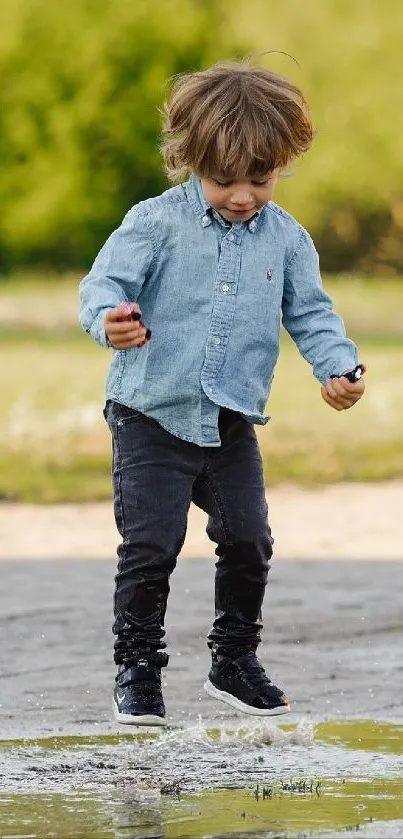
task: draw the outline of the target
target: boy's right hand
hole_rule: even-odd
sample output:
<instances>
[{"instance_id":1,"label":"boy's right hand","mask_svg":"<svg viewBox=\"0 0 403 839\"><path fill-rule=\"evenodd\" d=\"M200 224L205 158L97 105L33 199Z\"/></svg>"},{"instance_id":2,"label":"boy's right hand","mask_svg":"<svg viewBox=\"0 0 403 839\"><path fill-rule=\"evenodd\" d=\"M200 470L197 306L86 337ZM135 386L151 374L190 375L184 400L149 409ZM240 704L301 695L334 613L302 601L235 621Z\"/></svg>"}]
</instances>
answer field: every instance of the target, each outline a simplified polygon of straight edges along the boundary
<instances>
[{"instance_id":1,"label":"boy's right hand","mask_svg":"<svg viewBox=\"0 0 403 839\"><path fill-rule=\"evenodd\" d=\"M146 328L140 324L138 320L133 321L131 317L133 313L141 311L137 303L124 302L117 307L108 311L105 317L104 324L105 332L109 340L114 347L120 350L140 346L144 343L146 335Z\"/></svg>"}]
</instances>

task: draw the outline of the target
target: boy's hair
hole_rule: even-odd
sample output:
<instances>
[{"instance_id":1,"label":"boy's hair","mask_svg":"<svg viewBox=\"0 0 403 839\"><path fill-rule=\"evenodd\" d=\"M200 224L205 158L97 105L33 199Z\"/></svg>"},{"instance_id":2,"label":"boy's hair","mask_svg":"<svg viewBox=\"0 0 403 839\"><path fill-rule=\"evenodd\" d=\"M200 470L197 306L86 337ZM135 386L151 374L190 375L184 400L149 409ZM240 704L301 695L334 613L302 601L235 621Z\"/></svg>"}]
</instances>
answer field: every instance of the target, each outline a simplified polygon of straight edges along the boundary
<instances>
[{"instance_id":1,"label":"boy's hair","mask_svg":"<svg viewBox=\"0 0 403 839\"><path fill-rule=\"evenodd\" d=\"M192 171L203 178L218 174L234 177L260 177L278 167L283 167L310 148L313 138L313 129L306 101L300 89L288 80L268 69L252 66L248 61L231 61L216 64L206 70L183 75L176 79L170 99L165 104L162 151L168 178L172 181L181 181Z\"/></svg>"}]
</instances>

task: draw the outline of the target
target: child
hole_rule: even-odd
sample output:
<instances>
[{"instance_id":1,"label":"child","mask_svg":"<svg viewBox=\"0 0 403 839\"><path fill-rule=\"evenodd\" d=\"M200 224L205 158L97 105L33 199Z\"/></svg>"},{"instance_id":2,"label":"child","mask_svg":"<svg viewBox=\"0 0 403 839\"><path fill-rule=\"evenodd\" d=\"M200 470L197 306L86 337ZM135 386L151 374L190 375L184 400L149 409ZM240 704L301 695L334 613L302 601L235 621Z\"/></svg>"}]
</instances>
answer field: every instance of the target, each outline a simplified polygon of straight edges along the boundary
<instances>
[{"instance_id":1,"label":"child","mask_svg":"<svg viewBox=\"0 0 403 839\"><path fill-rule=\"evenodd\" d=\"M342 375L357 366L356 349L321 285L317 253L307 232L272 200L281 169L311 146L313 133L306 103L300 89L271 71L232 61L178 78L166 108L163 150L168 175L180 184L133 207L100 251L89 274L80 283L80 323L102 347L113 348L104 413L112 434L114 510L121 537L114 601L115 661L118 667L114 697L115 719L128 724L164 724L165 711L161 688L161 668L168 664L163 628L171 575L184 539L191 500L208 514L207 534L216 544L215 621L208 637L212 663L205 690L239 711L261 716L288 713L290 701L269 679L256 656L262 625L261 611L272 550L261 458L254 428L269 421L263 416L278 355L280 319L319 379L323 399L337 411L351 407L364 394L363 380L352 382Z\"/></svg>"}]
</instances>

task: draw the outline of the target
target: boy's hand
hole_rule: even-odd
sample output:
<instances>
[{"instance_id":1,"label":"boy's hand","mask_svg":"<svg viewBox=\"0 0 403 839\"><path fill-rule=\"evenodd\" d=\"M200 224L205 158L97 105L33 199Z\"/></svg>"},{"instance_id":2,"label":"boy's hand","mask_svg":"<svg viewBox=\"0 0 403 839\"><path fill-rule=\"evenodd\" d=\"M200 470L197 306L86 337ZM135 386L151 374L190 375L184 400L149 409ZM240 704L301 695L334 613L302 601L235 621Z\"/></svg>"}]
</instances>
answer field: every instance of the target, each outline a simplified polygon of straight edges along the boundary
<instances>
[{"instance_id":1,"label":"boy's hand","mask_svg":"<svg viewBox=\"0 0 403 839\"><path fill-rule=\"evenodd\" d=\"M104 322L105 332L112 345L119 350L142 346L145 343L147 330L139 320L132 320L132 314L141 312L137 303L127 303L125 302L107 312Z\"/></svg>"},{"instance_id":2,"label":"boy's hand","mask_svg":"<svg viewBox=\"0 0 403 839\"><path fill-rule=\"evenodd\" d=\"M321 386L321 395L325 402L337 411L345 410L353 406L362 396L365 390L364 378L360 378L357 382L352 383L344 376L340 376L328 380L325 384ZM363 364L363 373L367 369Z\"/></svg>"}]
</instances>

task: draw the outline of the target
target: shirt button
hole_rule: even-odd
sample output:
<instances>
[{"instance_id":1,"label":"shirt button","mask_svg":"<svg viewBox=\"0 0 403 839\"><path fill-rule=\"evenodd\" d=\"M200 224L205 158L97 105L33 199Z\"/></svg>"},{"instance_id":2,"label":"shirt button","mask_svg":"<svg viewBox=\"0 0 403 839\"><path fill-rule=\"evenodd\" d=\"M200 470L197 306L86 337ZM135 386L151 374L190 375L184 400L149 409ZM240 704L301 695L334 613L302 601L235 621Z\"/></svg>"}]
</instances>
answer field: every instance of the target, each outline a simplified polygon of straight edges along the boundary
<instances>
[{"instance_id":1,"label":"shirt button","mask_svg":"<svg viewBox=\"0 0 403 839\"><path fill-rule=\"evenodd\" d=\"M251 221L250 226L249 224L249 228L252 232L253 231L256 229L256 221Z\"/></svg>"},{"instance_id":2,"label":"shirt button","mask_svg":"<svg viewBox=\"0 0 403 839\"><path fill-rule=\"evenodd\" d=\"M204 215L202 218L201 223L202 221L202 226L205 227L209 225L210 223L210 219L208 215Z\"/></svg>"},{"instance_id":3,"label":"shirt button","mask_svg":"<svg viewBox=\"0 0 403 839\"><path fill-rule=\"evenodd\" d=\"M235 238L233 233L230 233L228 236L228 240L232 242L234 241L234 237Z\"/></svg>"},{"instance_id":4,"label":"shirt button","mask_svg":"<svg viewBox=\"0 0 403 839\"><path fill-rule=\"evenodd\" d=\"M212 343L215 345L219 345L221 342L221 338L218 336L214 336L212 339Z\"/></svg>"},{"instance_id":5,"label":"shirt button","mask_svg":"<svg viewBox=\"0 0 403 839\"><path fill-rule=\"evenodd\" d=\"M229 285L227 284L223 284L222 287L222 291L224 292L228 292L229 290Z\"/></svg>"}]
</instances>

